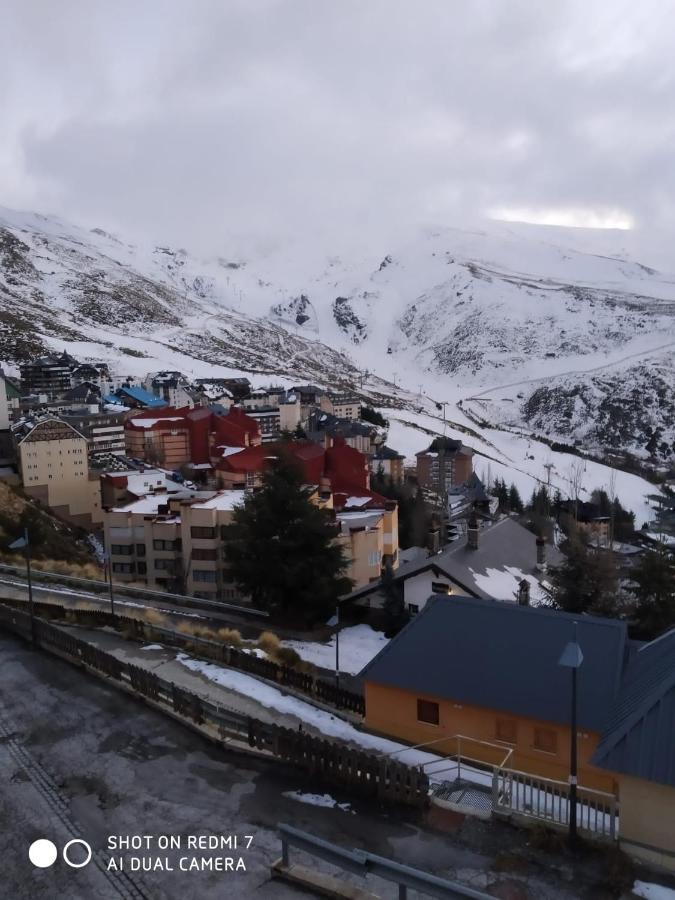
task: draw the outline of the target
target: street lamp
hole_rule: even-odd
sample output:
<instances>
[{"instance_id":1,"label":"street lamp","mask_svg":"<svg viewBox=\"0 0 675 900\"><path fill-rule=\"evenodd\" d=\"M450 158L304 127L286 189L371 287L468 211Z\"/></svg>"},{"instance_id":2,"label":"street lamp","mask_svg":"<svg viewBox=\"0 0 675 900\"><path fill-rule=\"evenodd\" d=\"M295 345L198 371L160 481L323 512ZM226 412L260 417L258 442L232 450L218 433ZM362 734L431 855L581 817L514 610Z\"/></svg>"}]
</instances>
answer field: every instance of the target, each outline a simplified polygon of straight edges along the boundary
<instances>
[{"instance_id":1,"label":"street lamp","mask_svg":"<svg viewBox=\"0 0 675 900\"><path fill-rule=\"evenodd\" d=\"M558 665L572 670L571 716L571 729L569 791L568 807L569 829L569 841L571 846L576 845L577 831L577 672L583 661L583 654L580 646L577 641L577 622L573 621L573 640L567 643L559 660Z\"/></svg>"},{"instance_id":2,"label":"street lamp","mask_svg":"<svg viewBox=\"0 0 675 900\"><path fill-rule=\"evenodd\" d=\"M36 644L35 622L34 611L31 572L31 562L30 545L28 528L24 528L24 536L16 540L9 545L9 549L14 550L24 550L26 563L30 621L31 637L31 642L34 647Z\"/></svg>"}]
</instances>

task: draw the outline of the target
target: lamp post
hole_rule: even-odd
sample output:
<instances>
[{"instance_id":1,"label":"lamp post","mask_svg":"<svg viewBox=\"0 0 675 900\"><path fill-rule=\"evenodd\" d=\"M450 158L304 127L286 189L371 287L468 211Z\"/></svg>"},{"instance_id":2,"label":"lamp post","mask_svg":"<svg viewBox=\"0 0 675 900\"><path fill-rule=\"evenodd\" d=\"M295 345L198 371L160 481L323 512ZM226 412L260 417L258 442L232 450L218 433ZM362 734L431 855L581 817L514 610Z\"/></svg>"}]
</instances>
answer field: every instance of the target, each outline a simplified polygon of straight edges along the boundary
<instances>
[{"instance_id":1,"label":"lamp post","mask_svg":"<svg viewBox=\"0 0 675 900\"><path fill-rule=\"evenodd\" d=\"M28 528L24 528L24 535L13 542L9 545L9 549L16 550L23 549L26 561L29 610L30 619L31 643L34 647L36 644L35 621L34 611L31 572L31 563L30 544Z\"/></svg>"},{"instance_id":2,"label":"lamp post","mask_svg":"<svg viewBox=\"0 0 675 900\"><path fill-rule=\"evenodd\" d=\"M558 664L563 667L571 669L572 676L571 697L571 719L569 792L568 807L569 831L569 840L570 846L574 847L577 839L577 672L583 661L583 654L580 646L577 641L577 622L573 621L573 640L569 642L564 649Z\"/></svg>"}]
</instances>

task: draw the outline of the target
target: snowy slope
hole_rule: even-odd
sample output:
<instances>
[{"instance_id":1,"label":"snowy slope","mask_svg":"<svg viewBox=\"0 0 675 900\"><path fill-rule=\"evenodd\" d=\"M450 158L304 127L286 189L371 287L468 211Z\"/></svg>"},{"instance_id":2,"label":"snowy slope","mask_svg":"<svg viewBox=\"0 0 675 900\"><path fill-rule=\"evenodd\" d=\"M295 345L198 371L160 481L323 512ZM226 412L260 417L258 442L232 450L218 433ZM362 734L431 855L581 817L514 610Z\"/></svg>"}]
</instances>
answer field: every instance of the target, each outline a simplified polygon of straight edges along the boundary
<instances>
[{"instance_id":1,"label":"snowy slope","mask_svg":"<svg viewBox=\"0 0 675 900\"><path fill-rule=\"evenodd\" d=\"M444 403L450 430L484 453L494 469L502 466L524 478L546 478L552 451L531 437L538 434L570 444L576 441L602 455L606 450L628 450L655 464L672 460L675 279L629 259L624 246L613 251L608 235L492 223L485 231L438 229L402 236L389 245L352 239L328 248L280 242L277 246L243 252L225 246L218 258L200 259L179 248L135 246L99 229L87 230L51 217L0 209L0 364L12 366L46 349L64 349L81 358L108 359L119 374L141 374L168 366L196 376L251 372L286 383L309 380L336 387L357 388L380 406L394 406L422 431L394 422L390 444L412 433L410 452L420 449L429 434L444 431L438 404ZM555 464L560 473L574 459L563 455Z\"/></svg>"}]
</instances>

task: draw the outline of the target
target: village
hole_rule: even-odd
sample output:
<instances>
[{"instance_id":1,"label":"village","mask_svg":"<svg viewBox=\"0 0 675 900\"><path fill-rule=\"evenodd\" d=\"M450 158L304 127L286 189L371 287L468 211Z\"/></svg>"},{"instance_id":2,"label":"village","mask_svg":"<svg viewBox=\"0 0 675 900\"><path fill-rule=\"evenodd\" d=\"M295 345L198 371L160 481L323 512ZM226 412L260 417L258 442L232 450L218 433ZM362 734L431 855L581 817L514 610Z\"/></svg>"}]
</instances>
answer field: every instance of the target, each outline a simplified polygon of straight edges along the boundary
<instances>
[{"instance_id":1,"label":"village","mask_svg":"<svg viewBox=\"0 0 675 900\"><path fill-rule=\"evenodd\" d=\"M412 460L388 445L386 409L374 409L357 390L332 390L311 384L254 386L247 377L189 379L177 371L162 371L135 378L112 373L105 363L80 362L66 353L34 359L20 367L20 377L0 376L0 486L26 502L16 535L3 519L1 622L44 647L87 656L91 670L127 679L138 693L162 704L170 682L172 709L199 730L256 747L265 759L281 755L305 766L311 741L320 737L397 766L398 789L381 773L376 796L453 815L507 820L526 828L543 826L619 849L638 865L675 873L675 760L675 631L672 621L672 536L675 520L675 494L659 494L653 525L636 532L628 509L599 489L590 500L556 495L543 484L530 500L502 481L484 484L475 469L472 447L440 433L427 439ZM44 513L63 525L92 558L89 568L54 568L42 543ZM363 772L312 762L310 774L363 791ZM280 750L290 731L301 735L308 748ZM671 580L657 596L647 583L664 571ZM229 709L233 719L226 728L208 704ZM31 615L17 624L17 609Z\"/></svg>"}]
</instances>

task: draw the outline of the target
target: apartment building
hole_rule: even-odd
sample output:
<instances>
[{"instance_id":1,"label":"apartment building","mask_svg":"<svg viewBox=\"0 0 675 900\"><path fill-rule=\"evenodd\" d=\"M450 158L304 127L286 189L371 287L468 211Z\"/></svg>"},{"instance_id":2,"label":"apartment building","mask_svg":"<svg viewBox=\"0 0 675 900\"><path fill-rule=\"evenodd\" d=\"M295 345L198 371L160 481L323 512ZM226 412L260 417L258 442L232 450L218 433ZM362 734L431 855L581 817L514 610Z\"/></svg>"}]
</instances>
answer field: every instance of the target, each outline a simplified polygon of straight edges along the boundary
<instances>
[{"instance_id":1,"label":"apartment building","mask_svg":"<svg viewBox=\"0 0 675 900\"><path fill-rule=\"evenodd\" d=\"M350 395L331 393L325 393L320 398L319 406L322 411L330 413L340 419L354 420L358 420L360 416L362 404L360 398Z\"/></svg>"},{"instance_id":2,"label":"apartment building","mask_svg":"<svg viewBox=\"0 0 675 900\"><path fill-rule=\"evenodd\" d=\"M101 499L98 475L89 471L87 438L71 425L53 416L40 419L18 423L12 430L20 472L25 492L47 506L57 515L74 524L86 527L102 521Z\"/></svg>"},{"instance_id":3,"label":"apartment building","mask_svg":"<svg viewBox=\"0 0 675 900\"><path fill-rule=\"evenodd\" d=\"M21 388L22 395L35 394L44 394L49 399L55 399L72 386L72 374L78 367L77 361L65 352L60 355L50 355L42 357L20 366Z\"/></svg>"},{"instance_id":4,"label":"apartment building","mask_svg":"<svg viewBox=\"0 0 675 900\"><path fill-rule=\"evenodd\" d=\"M222 526L231 523L233 510L243 499L243 491L190 491L178 488L173 492L158 490L121 507L115 507L106 511L104 524L105 546L110 555L115 580L145 584L153 589L184 593L205 599L231 601L244 599L229 577L223 550Z\"/></svg>"},{"instance_id":5,"label":"apartment building","mask_svg":"<svg viewBox=\"0 0 675 900\"><path fill-rule=\"evenodd\" d=\"M391 479L394 483L401 484L405 479L405 474L404 469L405 457L401 454L389 447L381 444L375 451L370 461L370 465L371 473L375 475L380 473L386 477Z\"/></svg>"},{"instance_id":6,"label":"apartment building","mask_svg":"<svg viewBox=\"0 0 675 900\"><path fill-rule=\"evenodd\" d=\"M440 495L451 487L467 483L473 471L473 451L459 441L447 439L436 439L443 444L436 450L436 441L431 445L434 449L423 451L416 454L417 464L417 478L420 486L434 491Z\"/></svg>"},{"instance_id":7,"label":"apartment building","mask_svg":"<svg viewBox=\"0 0 675 900\"><path fill-rule=\"evenodd\" d=\"M146 463L176 470L185 465L199 466L215 464L223 455L225 451L238 450L261 443L259 424L236 406L221 412L213 408L204 407L175 409L167 407L161 410L155 410L138 413L128 418L125 424L125 438L127 455Z\"/></svg>"},{"instance_id":8,"label":"apartment building","mask_svg":"<svg viewBox=\"0 0 675 900\"><path fill-rule=\"evenodd\" d=\"M69 410L59 417L86 437L88 444L88 451L90 458L110 454L121 456L125 455L125 432L124 425L127 413L109 413L91 412L80 410Z\"/></svg>"}]
</instances>

